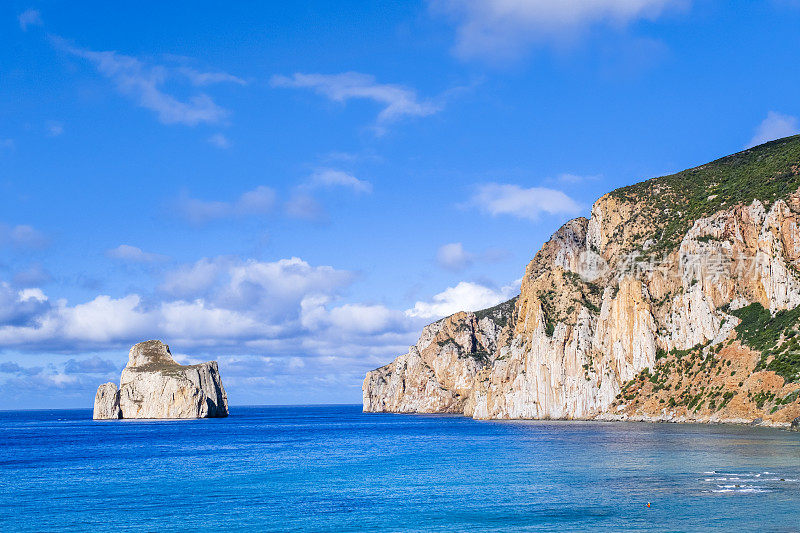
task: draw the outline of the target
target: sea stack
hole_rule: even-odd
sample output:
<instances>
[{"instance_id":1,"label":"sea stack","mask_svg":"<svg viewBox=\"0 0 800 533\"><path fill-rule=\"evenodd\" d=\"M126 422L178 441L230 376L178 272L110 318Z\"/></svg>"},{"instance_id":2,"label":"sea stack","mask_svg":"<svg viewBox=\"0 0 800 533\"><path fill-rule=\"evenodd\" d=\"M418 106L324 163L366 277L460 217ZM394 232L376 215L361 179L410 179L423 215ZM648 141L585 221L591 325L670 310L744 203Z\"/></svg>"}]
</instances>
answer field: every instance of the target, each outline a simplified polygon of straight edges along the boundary
<instances>
[{"instance_id":1,"label":"sea stack","mask_svg":"<svg viewBox=\"0 0 800 533\"><path fill-rule=\"evenodd\" d=\"M151 340L135 344L130 350L128 363L122 371L119 388L112 382L101 385L96 392L93 418L97 420L104 419L184 419L226 417L228 413L227 399L216 361L206 362L194 365L180 365L172 358L169 346L158 340Z\"/></svg>"}]
</instances>

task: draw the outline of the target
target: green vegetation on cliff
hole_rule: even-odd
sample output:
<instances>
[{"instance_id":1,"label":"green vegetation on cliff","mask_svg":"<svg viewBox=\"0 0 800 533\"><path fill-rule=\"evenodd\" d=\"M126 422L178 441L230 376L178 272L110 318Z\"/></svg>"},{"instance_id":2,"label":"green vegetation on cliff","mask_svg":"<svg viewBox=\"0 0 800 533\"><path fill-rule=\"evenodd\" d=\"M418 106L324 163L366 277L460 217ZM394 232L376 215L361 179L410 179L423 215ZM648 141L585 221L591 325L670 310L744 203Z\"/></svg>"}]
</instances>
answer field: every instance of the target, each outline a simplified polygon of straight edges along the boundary
<instances>
[{"instance_id":1,"label":"green vegetation on cliff","mask_svg":"<svg viewBox=\"0 0 800 533\"><path fill-rule=\"evenodd\" d=\"M774 316L759 303L754 303L740 309L729 312L740 319L741 323L736 327L736 332L744 344L763 354L755 370L772 370L789 382L800 380L800 343L796 327L800 318L800 307L789 310L779 311Z\"/></svg>"},{"instance_id":2,"label":"green vegetation on cliff","mask_svg":"<svg viewBox=\"0 0 800 533\"><path fill-rule=\"evenodd\" d=\"M800 135L774 141L742 151L706 164L671 175L655 178L612 191L611 196L630 202L647 201L649 207L647 217L660 228L659 232L647 238L654 238L655 242L646 252L653 255L673 250L678 244L695 220L737 204L748 204L756 199L767 205L794 192L800 187Z\"/></svg>"},{"instance_id":3,"label":"green vegetation on cliff","mask_svg":"<svg viewBox=\"0 0 800 533\"><path fill-rule=\"evenodd\" d=\"M485 318L489 318L502 328L506 326L514 312L518 297L516 296L511 299L489 308L477 311L474 313L477 320L479 321Z\"/></svg>"}]
</instances>

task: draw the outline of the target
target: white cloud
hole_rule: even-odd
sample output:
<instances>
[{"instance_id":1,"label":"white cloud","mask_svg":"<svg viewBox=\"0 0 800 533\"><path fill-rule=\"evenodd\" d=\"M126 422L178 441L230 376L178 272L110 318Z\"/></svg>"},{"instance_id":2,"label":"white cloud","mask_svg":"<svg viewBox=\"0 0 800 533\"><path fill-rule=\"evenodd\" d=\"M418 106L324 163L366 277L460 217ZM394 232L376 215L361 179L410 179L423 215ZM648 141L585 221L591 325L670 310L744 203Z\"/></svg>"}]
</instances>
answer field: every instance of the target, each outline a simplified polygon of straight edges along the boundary
<instances>
[{"instance_id":1,"label":"white cloud","mask_svg":"<svg viewBox=\"0 0 800 533\"><path fill-rule=\"evenodd\" d=\"M398 85L377 83L374 76L355 72L347 72L333 75L296 73L290 77L277 75L272 78L271 82L274 87L308 88L334 101L344 103L351 99L367 99L384 105L378 116L378 124L385 124L404 117L422 117L434 114L440 110L439 106L428 100L420 100L413 89Z\"/></svg>"},{"instance_id":2,"label":"white cloud","mask_svg":"<svg viewBox=\"0 0 800 533\"><path fill-rule=\"evenodd\" d=\"M220 133L218 133L209 137L208 140L209 143L219 148L225 149L230 148L231 144L227 137Z\"/></svg>"},{"instance_id":3,"label":"white cloud","mask_svg":"<svg viewBox=\"0 0 800 533\"><path fill-rule=\"evenodd\" d=\"M267 262L222 257L202 260L170 272L160 290L163 299L147 301L136 293L117 298L101 294L86 302L70 306L63 299L52 304L41 289L16 290L6 283L0 283L0 347L30 350L48 349L73 353L94 349L119 348L149 338L162 338L188 349L199 347L213 351L233 347L239 350L268 352L296 356L326 353L359 345L374 350L386 345L405 344L411 322L403 313L378 305L351 304L333 305L342 290L353 281L353 273L326 266L313 266L298 258Z\"/></svg>"},{"instance_id":4,"label":"white cloud","mask_svg":"<svg viewBox=\"0 0 800 533\"><path fill-rule=\"evenodd\" d=\"M21 29L25 32L31 26L41 26L43 22L39 11L34 9L28 9L20 14L18 17L18 21Z\"/></svg>"},{"instance_id":5,"label":"white cloud","mask_svg":"<svg viewBox=\"0 0 800 533\"><path fill-rule=\"evenodd\" d=\"M235 263L227 270L230 280L217 295L217 300L229 307L240 308L254 305L279 307L287 304L294 308L309 294L323 294L332 295L352 282L353 274L347 271L338 270L328 266L315 267L297 257L271 262L259 262L253 260ZM264 309L264 312L273 313L272 309Z\"/></svg>"},{"instance_id":6,"label":"white cloud","mask_svg":"<svg viewBox=\"0 0 800 533\"><path fill-rule=\"evenodd\" d=\"M180 297L195 297L206 294L220 280L222 275L232 260L225 258L218 258L212 259L204 258L188 265L184 265L173 271L167 273L165 280L160 289L170 295Z\"/></svg>"},{"instance_id":7,"label":"white cloud","mask_svg":"<svg viewBox=\"0 0 800 533\"><path fill-rule=\"evenodd\" d=\"M282 259L274 262L244 261L228 257L220 257L211 259L206 258L168 273L161 287L162 291L174 297L193 300L201 299L213 306L236 310L250 310L264 316L285 316L292 313L299 313L301 301L310 295L321 295L332 296L351 283L353 276L350 272L336 269L329 266L313 266L299 258Z\"/></svg>"},{"instance_id":8,"label":"white cloud","mask_svg":"<svg viewBox=\"0 0 800 533\"><path fill-rule=\"evenodd\" d=\"M123 261L138 263L154 262L167 259L167 257L160 254L145 252L140 248L130 245L122 244L117 247L107 251L106 255L111 258Z\"/></svg>"},{"instance_id":9,"label":"white cloud","mask_svg":"<svg viewBox=\"0 0 800 533\"><path fill-rule=\"evenodd\" d=\"M266 186L259 186L254 189L246 192L241 195L233 207L233 211L238 214L247 215L257 215L266 214L271 211L275 203L276 194L273 189Z\"/></svg>"},{"instance_id":10,"label":"white cloud","mask_svg":"<svg viewBox=\"0 0 800 533\"><path fill-rule=\"evenodd\" d=\"M21 248L30 248L34 249L46 247L49 242L43 233L29 225L18 225L10 227L0 223L0 245L6 242L9 242L16 247Z\"/></svg>"},{"instance_id":11,"label":"white cloud","mask_svg":"<svg viewBox=\"0 0 800 533\"><path fill-rule=\"evenodd\" d=\"M141 298L135 293L124 297L115 299L107 295L101 295L88 302L69 307L62 301L58 307L56 312L47 318L44 327L29 331L29 341L45 339L51 333L50 337L60 337L66 341L77 341L101 345L114 342L119 339L148 338L148 333L157 329L159 319L156 314L146 312L141 305ZM0 340L4 331L0 328Z\"/></svg>"},{"instance_id":12,"label":"white cloud","mask_svg":"<svg viewBox=\"0 0 800 533\"><path fill-rule=\"evenodd\" d=\"M37 317L49 310L50 305L46 297L40 289L26 289L18 290L14 288L6 282L0 282L0 327L8 325L13 326L19 326L28 325L34 322Z\"/></svg>"},{"instance_id":13,"label":"white cloud","mask_svg":"<svg viewBox=\"0 0 800 533\"><path fill-rule=\"evenodd\" d=\"M461 242L457 243L451 243L443 245L438 249L436 258L439 265L443 268L454 271L463 270L472 264L475 258L474 254L467 252Z\"/></svg>"},{"instance_id":14,"label":"white cloud","mask_svg":"<svg viewBox=\"0 0 800 533\"><path fill-rule=\"evenodd\" d=\"M638 20L655 19L671 8L681 9L690 5L690 0L454 0L428 0L433 13L443 14L454 20L457 26L455 52L459 57L467 59L506 60L515 58L533 45L547 43L560 43L573 40L594 25L603 24L621 29Z\"/></svg>"},{"instance_id":15,"label":"white cloud","mask_svg":"<svg viewBox=\"0 0 800 533\"><path fill-rule=\"evenodd\" d=\"M41 303L46 302L48 299L41 289L37 288L27 288L19 291L19 301L24 302L35 301Z\"/></svg>"},{"instance_id":16,"label":"white cloud","mask_svg":"<svg viewBox=\"0 0 800 533\"><path fill-rule=\"evenodd\" d=\"M220 83L234 83L242 86L248 84L245 80L225 72L204 72L188 67L181 67L176 69L187 78L188 78L193 85L198 86L205 86Z\"/></svg>"},{"instance_id":17,"label":"white cloud","mask_svg":"<svg viewBox=\"0 0 800 533\"><path fill-rule=\"evenodd\" d=\"M350 174L342 171L331 169L318 169L311 177L308 184L313 187L342 187L349 188L358 193L368 193L372 192L372 185L367 181L361 180Z\"/></svg>"},{"instance_id":18,"label":"white cloud","mask_svg":"<svg viewBox=\"0 0 800 533\"><path fill-rule=\"evenodd\" d=\"M185 340L190 339L210 340L219 339L229 342L233 339L240 339L269 334L270 327L262 323L250 314L213 305L201 299L189 302L183 301L167 302L162 304L159 313L162 321L160 325L166 336Z\"/></svg>"},{"instance_id":19,"label":"white cloud","mask_svg":"<svg viewBox=\"0 0 800 533\"><path fill-rule=\"evenodd\" d=\"M758 126L754 135L747 146L748 148L780 138L795 135L800 133L800 129L797 117L782 114L774 111L770 111L765 119Z\"/></svg>"},{"instance_id":20,"label":"white cloud","mask_svg":"<svg viewBox=\"0 0 800 533\"><path fill-rule=\"evenodd\" d=\"M370 335L388 331L400 331L408 328L409 324L407 317L403 312L390 309L382 305L347 304L329 309L325 306L329 303L329 298L324 296L307 297L301 302L302 314L302 324L310 330L315 331L330 328L340 333L363 335Z\"/></svg>"},{"instance_id":21,"label":"white cloud","mask_svg":"<svg viewBox=\"0 0 800 533\"><path fill-rule=\"evenodd\" d=\"M329 214L323 205L314 197L313 193L317 189L347 188L358 194L367 194L372 192L372 185L367 181L359 179L347 172L328 168L322 168L317 170L303 183L295 187L289 199L283 206L288 217L318 222L324 222L328 220Z\"/></svg>"},{"instance_id":22,"label":"white cloud","mask_svg":"<svg viewBox=\"0 0 800 533\"><path fill-rule=\"evenodd\" d=\"M475 311L491 307L509 299L519 290L518 286L506 286L497 291L479 284L470 282L460 282L459 284L435 295L430 302L418 301L413 308L406 311L407 316L429 319L435 319L451 315L460 311Z\"/></svg>"},{"instance_id":23,"label":"white cloud","mask_svg":"<svg viewBox=\"0 0 800 533\"><path fill-rule=\"evenodd\" d=\"M59 37L53 37L53 42L67 53L85 59L94 65L98 72L112 81L120 93L136 101L138 105L155 112L160 122L167 124L181 124L191 126L203 123L218 123L228 116L228 112L216 104L210 96L201 92L184 99L179 98L167 92L164 87L168 80L173 79L183 80L194 86L237 80L235 76L217 72L203 73L192 69L178 68L156 64L150 64L131 56L124 55L114 51L96 51L75 47Z\"/></svg>"},{"instance_id":24,"label":"white cloud","mask_svg":"<svg viewBox=\"0 0 800 533\"><path fill-rule=\"evenodd\" d=\"M574 215L581 211L581 206L574 200L561 191L542 187L523 188L516 185L491 183L480 185L468 204L476 207L483 212L493 215L509 215L536 221L542 212L553 215L560 214Z\"/></svg>"},{"instance_id":25,"label":"white cloud","mask_svg":"<svg viewBox=\"0 0 800 533\"><path fill-rule=\"evenodd\" d=\"M276 195L274 190L266 186L259 186L254 189L244 193L234 202L208 201L192 198L184 194L178 199L176 207L177 212L192 224L201 224L220 218L264 215L270 213L275 205Z\"/></svg>"}]
</instances>

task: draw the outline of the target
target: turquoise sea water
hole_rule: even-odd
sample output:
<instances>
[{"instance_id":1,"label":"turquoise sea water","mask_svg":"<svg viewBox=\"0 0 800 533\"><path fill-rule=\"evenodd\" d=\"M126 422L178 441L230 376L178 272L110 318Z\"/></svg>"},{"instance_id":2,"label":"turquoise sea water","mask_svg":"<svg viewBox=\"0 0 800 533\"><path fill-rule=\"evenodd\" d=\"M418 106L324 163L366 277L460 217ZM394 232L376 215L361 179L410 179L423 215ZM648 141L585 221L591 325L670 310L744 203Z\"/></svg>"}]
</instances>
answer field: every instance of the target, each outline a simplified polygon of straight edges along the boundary
<instances>
[{"instance_id":1,"label":"turquoise sea water","mask_svg":"<svg viewBox=\"0 0 800 533\"><path fill-rule=\"evenodd\" d=\"M233 407L228 419L187 421L92 421L90 410L0 412L0 531L174 531L246 530L251 531L583 531L800 531L800 433L749 427L628 423L561 422L486 422L451 416L361 414L359 405L316 407Z\"/></svg>"}]
</instances>

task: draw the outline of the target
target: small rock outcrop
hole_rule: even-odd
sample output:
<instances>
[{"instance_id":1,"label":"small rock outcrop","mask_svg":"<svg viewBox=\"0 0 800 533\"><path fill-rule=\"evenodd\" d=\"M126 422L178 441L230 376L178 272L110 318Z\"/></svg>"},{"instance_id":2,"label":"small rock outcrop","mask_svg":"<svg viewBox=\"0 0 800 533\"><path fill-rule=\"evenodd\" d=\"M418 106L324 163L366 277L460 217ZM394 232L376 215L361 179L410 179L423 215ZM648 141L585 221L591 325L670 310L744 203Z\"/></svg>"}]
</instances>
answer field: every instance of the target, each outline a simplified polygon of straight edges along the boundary
<instances>
[{"instance_id":1,"label":"small rock outcrop","mask_svg":"<svg viewBox=\"0 0 800 533\"><path fill-rule=\"evenodd\" d=\"M119 402L119 391L117 385L111 381L98 387L95 398L93 419L121 419L121 412Z\"/></svg>"},{"instance_id":2,"label":"small rock outcrop","mask_svg":"<svg viewBox=\"0 0 800 533\"><path fill-rule=\"evenodd\" d=\"M135 344L131 349L127 365L122 372L119 389L113 382L102 384L96 393L93 418L97 420L104 419L180 419L228 417L228 404L216 361L207 362L194 365L180 365L172 357L168 346L157 339Z\"/></svg>"}]
</instances>

